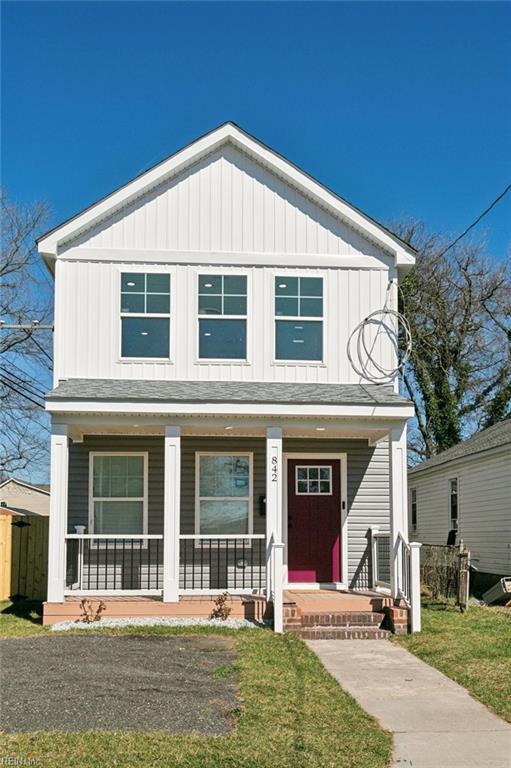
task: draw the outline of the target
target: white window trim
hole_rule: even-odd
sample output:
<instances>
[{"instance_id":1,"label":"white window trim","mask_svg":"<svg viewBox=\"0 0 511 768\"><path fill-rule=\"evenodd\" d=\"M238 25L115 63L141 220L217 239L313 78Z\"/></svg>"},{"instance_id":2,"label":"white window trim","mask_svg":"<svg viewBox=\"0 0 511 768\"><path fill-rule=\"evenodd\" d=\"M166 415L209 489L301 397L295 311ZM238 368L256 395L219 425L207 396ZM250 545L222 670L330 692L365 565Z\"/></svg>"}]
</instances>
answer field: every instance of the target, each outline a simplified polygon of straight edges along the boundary
<instances>
[{"instance_id":1,"label":"white window trim","mask_svg":"<svg viewBox=\"0 0 511 768\"><path fill-rule=\"evenodd\" d=\"M453 529L452 521L451 512L451 482L456 480L457 486L457 513L456 526L454 529L459 533L460 525L460 484L458 475L452 475L447 478L447 494L448 516L448 531Z\"/></svg>"},{"instance_id":2,"label":"white window trim","mask_svg":"<svg viewBox=\"0 0 511 768\"><path fill-rule=\"evenodd\" d=\"M143 529L140 535L144 535L148 533L148 452L134 451L96 451L94 452L89 452L89 489L88 532L94 535L94 502L103 500L110 501L143 501ZM117 456L143 456L144 477L143 484L143 497L95 497L93 491L93 471L94 459L97 455L98 457ZM132 538L138 538L136 534Z\"/></svg>"},{"instance_id":3,"label":"white window trim","mask_svg":"<svg viewBox=\"0 0 511 768\"><path fill-rule=\"evenodd\" d=\"M218 268L199 268L195 269L194 311L196 326L196 357L195 364L200 365L218 364L221 365L250 365L251 355L251 317L252 309L251 292L252 288L250 279L251 275L248 270L232 270L220 267ZM199 275L246 277L247 284L246 303L246 315L203 315L199 314ZM200 334L200 320L244 320L246 325L246 354L244 358L203 358L199 356Z\"/></svg>"},{"instance_id":4,"label":"white window trim","mask_svg":"<svg viewBox=\"0 0 511 768\"><path fill-rule=\"evenodd\" d=\"M302 464L304 465L296 465L295 470L295 495L300 496L317 496L324 497L331 496L333 492L332 483L333 485L333 477L332 466L330 465ZM330 471L329 483L330 491L327 493L323 493L319 491L315 493L309 492L298 492L298 469L308 469L312 468L315 469L328 468ZM318 483L321 482L318 476ZM309 483L309 479L307 479L307 483Z\"/></svg>"},{"instance_id":5,"label":"white window trim","mask_svg":"<svg viewBox=\"0 0 511 768\"><path fill-rule=\"evenodd\" d=\"M233 451L200 451L195 453L195 514L194 533L200 536L200 504L201 500L229 501L236 500L246 500L248 503L248 535L253 534L253 452L241 451L231 450ZM204 456L246 456L249 460L249 492L247 497L234 497L230 496L222 497L201 497L200 492L200 459ZM239 534L241 539L244 534Z\"/></svg>"},{"instance_id":6,"label":"white window trim","mask_svg":"<svg viewBox=\"0 0 511 768\"><path fill-rule=\"evenodd\" d=\"M410 525L412 532L416 532L418 529L418 503L417 488L412 486L409 490L410 517ZM415 526L413 523L412 508L413 510L413 496L414 492L415 494L416 519Z\"/></svg>"},{"instance_id":7,"label":"white window trim","mask_svg":"<svg viewBox=\"0 0 511 768\"><path fill-rule=\"evenodd\" d=\"M173 363L172 352L175 335L174 319L176 314L175 309L174 287L176 282L174 271L167 268L160 268L156 265L144 265L124 264L118 267L118 275L116 283L116 298L113 306L116 307L118 322L118 363L148 362L154 364L166 364ZM142 274L169 274L169 285L170 313L127 313L121 311L122 274L128 272ZM168 357L122 357L122 321L123 317L146 318L167 318L169 322L169 344Z\"/></svg>"},{"instance_id":8,"label":"white window trim","mask_svg":"<svg viewBox=\"0 0 511 768\"><path fill-rule=\"evenodd\" d=\"M326 282L324 273L319 274L301 271L287 273L281 270L274 270L272 273L272 287L271 291L272 301L272 365L277 366L282 365L287 366L294 365L326 367L325 357L326 341L326 325L327 310L325 290ZM299 316L295 317L291 316L282 316L276 314L276 299L275 282L277 277L300 278L316 278L322 280L322 290L323 312L322 317ZM276 353L276 325L278 320L294 322L299 321L309 322L313 321L322 323L322 350L321 359L316 360L298 359L291 359L277 358Z\"/></svg>"}]
</instances>

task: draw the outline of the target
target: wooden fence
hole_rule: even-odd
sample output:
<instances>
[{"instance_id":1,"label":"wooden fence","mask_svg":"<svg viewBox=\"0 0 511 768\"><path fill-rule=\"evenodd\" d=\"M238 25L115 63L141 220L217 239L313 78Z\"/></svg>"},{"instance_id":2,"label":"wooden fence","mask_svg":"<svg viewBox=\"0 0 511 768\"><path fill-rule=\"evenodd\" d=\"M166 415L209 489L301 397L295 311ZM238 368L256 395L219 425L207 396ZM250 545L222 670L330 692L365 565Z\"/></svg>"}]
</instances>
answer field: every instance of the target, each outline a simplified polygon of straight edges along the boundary
<instances>
[{"instance_id":1,"label":"wooden fence","mask_svg":"<svg viewBox=\"0 0 511 768\"><path fill-rule=\"evenodd\" d=\"M427 544L422 544L420 552L421 587L423 591L434 599L454 599L462 611L467 607L469 594L469 576L470 552L461 542L459 546L450 546Z\"/></svg>"},{"instance_id":2,"label":"wooden fence","mask_svg":"<svg viewBox=\"0 0 511 768\"><path fill-rule=\"evenodd\" d=\"M0 514L0 600L6 600L15 596L19 599L24 598L35 600L45 600L47 591L48 530L49 518L32 515L20 516L15 516L8 514Z\"/></svg>"}]
</instances>

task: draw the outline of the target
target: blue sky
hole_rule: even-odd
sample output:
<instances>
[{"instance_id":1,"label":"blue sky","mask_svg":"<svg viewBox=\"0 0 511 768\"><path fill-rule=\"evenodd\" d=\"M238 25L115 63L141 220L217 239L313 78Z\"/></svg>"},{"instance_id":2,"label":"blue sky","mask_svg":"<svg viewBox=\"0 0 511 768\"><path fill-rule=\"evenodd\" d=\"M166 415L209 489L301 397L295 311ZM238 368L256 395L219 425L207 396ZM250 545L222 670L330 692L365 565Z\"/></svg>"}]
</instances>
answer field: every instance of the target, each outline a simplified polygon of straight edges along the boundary
<instances>
[{"instance_id":1,"label":"blue sky","mask_svg":"<svg viewBox=\"0 0 511 768\"><path fill-rule=\"evenodd\" d=\"M508 3L370 3L301 3L3 2L3 89L2 182L12 197L21 201L47 199L53 208L53 224L74 213L145 168L226 119L232 119L376 218L387 221L406 213L425 220L429 227L457 235L511 180L511 56L509 38L511 7ZM511 193L485 221L491 252L502 259L509 244Z\"/></svg>"}]
</instances>

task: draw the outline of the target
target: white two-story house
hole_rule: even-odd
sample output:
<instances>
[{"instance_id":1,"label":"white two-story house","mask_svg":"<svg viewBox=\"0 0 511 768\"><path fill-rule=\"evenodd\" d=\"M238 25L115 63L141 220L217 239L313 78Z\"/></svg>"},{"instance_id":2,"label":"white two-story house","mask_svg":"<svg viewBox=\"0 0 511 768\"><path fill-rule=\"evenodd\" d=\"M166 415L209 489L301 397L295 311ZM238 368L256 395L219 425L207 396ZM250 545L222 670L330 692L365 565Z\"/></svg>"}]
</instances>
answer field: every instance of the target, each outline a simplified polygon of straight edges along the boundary
<instances>
[{"instance_id":1,"label":"white two-story house","mask_svg":"<svg viewBox=\"0 0 511 768\"><path fill-rule=\"evenodd\" d=\"M45 622L76 614L79 597L102 598L108 615L175 615L209 611L214 595L228 590L235 606L273 603L276 629L282 627L282 603L291 604L293 594L335 592L361 594L388 587L390 597L412 600L406 505L406 423L414 410L394 385L380 386L360 378L348 360L347 343L352 330L367 314L386 305L397 308L397 280L415 263L412 247L234 124L226 122L38 239L38 249L55 278L54 388L46 397L52 421L49 583ZM375 351L386 366L393 364L395 348L382 340Z\"/></svg>"}]
</instances>

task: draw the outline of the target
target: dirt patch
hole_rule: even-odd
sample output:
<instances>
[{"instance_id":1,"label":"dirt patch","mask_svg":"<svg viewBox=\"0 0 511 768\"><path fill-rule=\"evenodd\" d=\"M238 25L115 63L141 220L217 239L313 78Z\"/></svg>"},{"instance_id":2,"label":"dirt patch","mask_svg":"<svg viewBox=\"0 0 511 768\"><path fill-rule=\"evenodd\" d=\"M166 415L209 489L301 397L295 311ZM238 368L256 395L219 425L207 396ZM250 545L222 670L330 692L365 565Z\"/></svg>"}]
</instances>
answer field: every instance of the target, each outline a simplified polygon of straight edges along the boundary
<instances>
[{"instance_id":1,"label":"dirt patch","mask_svg":"<svg viewBox=\"0 0 511 768\"><path fill-rule=\"evenodd\" d=\"M232 731L234 711L239 707L234 674L217 674L218 668L231 669L235 658L232 638L211 635L179 636L174 635L78 636L10 639L0 641L2 706L0 726L6 732L58 731L73 732L88 731L161 731L171 734L223 735Z\"/></svg>"}]
</instances>

